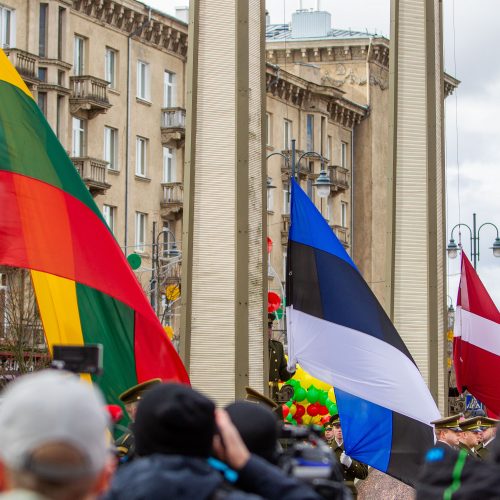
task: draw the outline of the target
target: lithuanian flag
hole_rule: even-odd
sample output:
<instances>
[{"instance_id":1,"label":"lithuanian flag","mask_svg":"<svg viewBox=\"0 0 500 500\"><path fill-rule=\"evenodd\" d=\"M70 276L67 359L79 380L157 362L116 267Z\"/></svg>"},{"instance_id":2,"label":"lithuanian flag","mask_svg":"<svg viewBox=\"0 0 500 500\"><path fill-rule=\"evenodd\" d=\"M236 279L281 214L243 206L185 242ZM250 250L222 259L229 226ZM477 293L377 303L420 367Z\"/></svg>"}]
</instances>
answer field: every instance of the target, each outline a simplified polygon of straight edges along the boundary
<instances>
[{"instance_id":1,"label":"lithuanian flag","mask_svg":"<svg viewBox=\"0 0 500 500\"><path fill-rule=\"evenodd\" d=\"M81 345L100 342L104 347L104 374L98 381L108 400L115 401L120 393L138 383L154 378L190 383L185 368L167 337L128 263L82 180L17 72L0 48L0 264L30 269L42 321L48 345L61 344Z\"/></svg>"}]
</instances>

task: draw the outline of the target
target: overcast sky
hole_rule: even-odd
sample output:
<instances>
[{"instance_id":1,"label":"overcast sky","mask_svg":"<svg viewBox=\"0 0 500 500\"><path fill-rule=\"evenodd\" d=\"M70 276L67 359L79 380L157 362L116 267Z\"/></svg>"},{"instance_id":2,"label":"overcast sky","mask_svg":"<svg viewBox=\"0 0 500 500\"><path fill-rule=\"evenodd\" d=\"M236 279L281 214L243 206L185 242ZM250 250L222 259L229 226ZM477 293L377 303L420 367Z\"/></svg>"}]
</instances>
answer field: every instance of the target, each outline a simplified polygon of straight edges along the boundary
<instances>
[{"instance_id":1,"label":"overcast sky","mask_svg":"<svg viewBox=\"0 0 500 500\"><path fill-rule=\"evenodd\" d=\"M447 241L452 227L459 222L472 226L472 213L477 212L478 226L485 222L492 222L500 226L500 89L500 67L495 56L496 47L500 46L500 31L498 27L500 0L444 0L445 70L456 77L462 82L457 93L446 100L446 129L448 230ZM389 37L390 25L390 0L319 0L320 8L331 12L333 27L378 33ZM481 259L478 265L478 273L496 304L500 307L500 260L493 257L490 248L496 235L494 228L485 225L480 234ZM299 8L317 8L318 0L266 0L266 6L270 14L272 23L290 22L292 12ZM459 260L449 261L448 277L449 293L455 305L458 284ZM175 14L175 6L187 5L189 1L177 0L145 0L150 4L171 14ZM469 232L465 228L461 233L465 249L470 258ZM458 241L458 232L454 231L455 240Z\"/></svg>"}]
</instances>

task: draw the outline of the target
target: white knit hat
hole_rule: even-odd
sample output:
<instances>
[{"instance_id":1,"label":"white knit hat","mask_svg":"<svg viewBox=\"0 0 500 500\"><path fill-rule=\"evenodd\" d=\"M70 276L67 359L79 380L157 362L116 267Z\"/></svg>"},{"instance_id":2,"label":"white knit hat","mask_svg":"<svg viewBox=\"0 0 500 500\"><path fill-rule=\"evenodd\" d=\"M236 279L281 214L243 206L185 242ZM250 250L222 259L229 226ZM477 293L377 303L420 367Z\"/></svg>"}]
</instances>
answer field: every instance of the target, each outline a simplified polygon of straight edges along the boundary
<instances>
[{"instance_id":1,"label":"white knit hat","mask_svg":"<svg viewBox=\"0 0 500 500\"><path fill-rule=\"evenodd\" d=\"M0 458L10 468L21 471L30 471L38 476L50 479L68 479L95 475L104 467L108 451L108 417L103 399L98 389L82 381L75 375L53 370L48 370L23 376L10 384L1 395L2 399L0 407ZM39 447L53 443L67 443L83 456L83 466L56 466L33 461L33 454Z\"/></svg>"}]
</instances>

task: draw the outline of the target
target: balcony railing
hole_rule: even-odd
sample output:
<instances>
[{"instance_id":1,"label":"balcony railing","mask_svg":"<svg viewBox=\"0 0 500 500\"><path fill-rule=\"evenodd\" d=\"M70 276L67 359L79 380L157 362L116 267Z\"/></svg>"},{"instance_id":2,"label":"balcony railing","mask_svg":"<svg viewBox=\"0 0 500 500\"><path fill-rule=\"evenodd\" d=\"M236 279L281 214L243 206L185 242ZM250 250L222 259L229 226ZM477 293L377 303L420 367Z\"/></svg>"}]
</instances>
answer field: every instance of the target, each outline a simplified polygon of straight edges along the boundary
<instances>
[{"instance_id":1,"label":"balcony railing","mask_svg":"<svg viewBox=\"0 0 500 500\"><path fill-rule=\"evenodd\" d=\"M330 177L332 184L332 188L335 190L344 190L349 188L349 170L344 167L334 165L329 167L330 173Z\"/></svg>"},{"instance_id":2,"label":"balcony railing","mask_svg":"<svg viewBox=\"0 0 500 500\"><path fill-rule=\"evenodd\" d=\"M288 242L288 237L290 226L290 214L282 214L282 218L281 239L281 244L285 246Z\"/></svg>"},{"instance_id":3,"label":"balcony railing","mask_svg":"<svg viewBox=\"0 0 500 500\"><path fill-rule=\"evenodd\" d=\"M161 111L161 131L162 143L168 146L175 147L180 147L185 139L185 133L186 111L184 108L177 107L173 108L163 108Z\"/></svg>"},{"instance_id":4,"label":"balcony railing","mask_svg":"<svg viewBox=\"0 0 500 500\"><path fill-rule=\"evenodd\" d=\"M183 184L180 182L172 182L168 183L162 183L162 188L163 194L161 204L161 215L164 217L168 216L171 212L177 213L182 209L183 205Z\"/></svg>"},{"instance_id":5,"label":"balcony railing","mask_svg":"<svg viewBox=\"0 0 500 500\"><path fill-rule=\"evenodd\" d=\"M333 230L337 237L344 246L348 246L349 244L349 239L348 228L342 226L336 225L331 225L332 230Z\"/></svg>"},{"instance_id":6,"label":"balcony railing","mask_svg":"<svg viewBox=\"0 0 500 500\"><path fill-rule=\"evenodd\" d=\"M111 187L107 182L107 162L99 159L88 157L76 157L71 159L75 167L89 190L93 195L100 194L104 194L105 191Z\"/></svg>"},{"instance_id":7,"label":"balcony railing","mask_svg":"<svg viewBox=\"0 0 500 500\"><path fill-rule=\"evenodd\" d=\"M33 83L38 81L38 77L37 64L38 58L34 55L22 50L15 48L9 49L4 49L10 60L16 69L23 78L24 79L28 80L28 83Z\"/></svg>"},{"instance_id":8,"label":"balcony railing","mask_svg":"<svg viewBox=\"0 0 500 500\"><path fill-rule=\"evenodd\" d=\"M107 92L108 82L93 76L85 75L81 76L74 76L70 77L71 96L70 97L71 113L75 113L81 110L87 111L88 117L91 118L97 114L106 112L111 106L108 99Z\"/></svg>"}]
</instances>

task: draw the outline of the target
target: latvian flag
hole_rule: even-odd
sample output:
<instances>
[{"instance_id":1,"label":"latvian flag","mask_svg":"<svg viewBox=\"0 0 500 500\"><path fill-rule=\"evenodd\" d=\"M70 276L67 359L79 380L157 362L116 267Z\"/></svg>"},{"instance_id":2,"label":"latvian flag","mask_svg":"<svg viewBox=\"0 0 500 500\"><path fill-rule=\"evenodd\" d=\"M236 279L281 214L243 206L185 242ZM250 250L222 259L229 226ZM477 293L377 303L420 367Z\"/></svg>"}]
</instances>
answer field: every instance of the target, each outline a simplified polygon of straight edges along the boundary
<instances>
[{"instance_id":1,"label":"latvian flag","mask_svg":"<svg viewBox=\"0 0 500 500\"><path fill-rule=\"evenodd\" d=\"M500 414L500 313L464 252L462 252L461 273L460 285L458 294L454 336L454 363L457 383L457 387L461 393L466 389L495 414Z\"/></svg>"},{"instance_id":2,"label":"latvian flag","mask_svg":"<svg viewBox=\"0 0 500 500\"><path fill-rule=\"evenodd\" d=\"M291 223L288 252L287 315L290 368L298 363L313 376L334 386L343 431L345 451L350 456L410 484L415 482L424 454L434 443L433 429L429 422L440 417L437 407L411 355L388 317L326 221L296 182L292 180Z\"/></svg>"}]
</instances>

